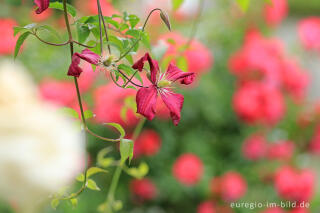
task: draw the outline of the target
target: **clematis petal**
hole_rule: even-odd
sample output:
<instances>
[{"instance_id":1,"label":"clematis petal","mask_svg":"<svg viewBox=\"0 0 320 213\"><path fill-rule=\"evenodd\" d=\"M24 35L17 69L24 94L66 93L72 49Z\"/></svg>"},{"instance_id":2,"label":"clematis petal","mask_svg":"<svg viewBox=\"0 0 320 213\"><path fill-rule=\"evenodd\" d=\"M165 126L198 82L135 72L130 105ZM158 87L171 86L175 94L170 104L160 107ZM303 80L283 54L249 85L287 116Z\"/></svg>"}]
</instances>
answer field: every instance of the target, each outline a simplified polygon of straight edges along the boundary
<instances>
[{"instance_id":1,"label":"clematis petal","mask_svg":"<svg viewBox=\"0 0 320 213\"><path fill-rule=\"evenodd\" d=\"M154 86L152 85L147 88L140 88L137 93L136 97L137 109L137 113L138 113L144 116L149 120L152 120L154 117L156 112L157 92L157 88Z\"/></svg>"},{"instance_id":2,"label":"clematis petal","mask_svg":"<svg viewBox=\"0 0 320 213\"><path fill-rule=\"evenodd\" d=\"M186 84L186 85L190 84L194 81L195 77L195 73L191 72L184 72L181 70L176 66L172 63L170 63L167 70L165 75L167 80L171 81L175 81L180 80L181 85L182 84Z\"/></svg>"},{"instance_id":3,"label":"clematis petal","mask_svg":"<svg viewBox=\"0 0 320 213\"><path fill-rule=\"evenodd\" d=\"M67 75L77 77L79 77L82 72L82 70L79 66L80 62L80 58L77 55L73 55L72 60L72 62L70 66L69 65L69 69Z\"/></svg>"},{"instance_id":4,"label":"clematis petal","mask_svg":"<svg viewBox=\"0 0 320 213\"><path fill-rule=\"evenodd\" d=\"M44 11L49 7L50 0L34 0L35 4L39 7L38 8L36 11L37 14L40 14Z\"/></svg>"},{"instance_id":5,"label":"clematis petal","mask_svg":"<svg viewBox=\"0 0 320 213\"><path fill-rule=\"evenodd\" d=\"M148 52L143 57L138 60L132 67L134 69L136 69L140 71L141 72L143 70L144 64L147 60L148 62L150 67L151 77L151 82L155 84L156 82L157 75L159 71L159 66L157 61L152 59Z\"/></svg>"},{"instance_id":6,"label":"clematis petal","mask_svg":"<svg viewBox=\"0 0 320 213\"><path fill-rule=\"evenodd\" d=\"M97 54L88 49L84 49L81 53L77 53L73 54L84 60L92 64L97 65L100 59L100 56Z\"/></svg>"},{"instance_id":7,"label":"clematis petal","mask_svg":"<svg viewBox=\"0 0 320 213\"><path fill-rule=\"evenodd\" d=\"M171 90L167 89L162 89L160 92L161 97L163 101L169 110L170 111L170 115L173 121L174 125L176 125L177 126L180 121L181 114L180 113L182 109L184 101L184 96L180 94L173 93Z\"/></svg>"}]
</instances>

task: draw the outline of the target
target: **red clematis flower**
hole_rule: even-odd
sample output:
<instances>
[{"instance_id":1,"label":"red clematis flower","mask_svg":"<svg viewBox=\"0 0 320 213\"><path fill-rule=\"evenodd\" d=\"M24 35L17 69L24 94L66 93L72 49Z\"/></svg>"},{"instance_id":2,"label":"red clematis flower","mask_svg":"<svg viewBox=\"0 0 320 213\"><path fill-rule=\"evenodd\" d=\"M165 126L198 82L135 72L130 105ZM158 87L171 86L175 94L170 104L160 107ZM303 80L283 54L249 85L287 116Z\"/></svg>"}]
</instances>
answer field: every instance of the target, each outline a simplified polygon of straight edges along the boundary
<instances>
[{"instance_id":1,"label":"red clematis flower","mask_svg":"<svg viewBox=\"0 0 320 213\"><path fill-rule=\"evenodd\" d=\"M44 11L49 7L50 0L34 0L35 4L39 7L38 8L36 11L37 14L40 14Z\"/></svg>"},{"instance_id":2,"label":"red clematis flower","mask_svg":"<svg viewBox=\"0 0 320 213\"><path fill-rule=\"evenodd\" d=\"M174 82L179 80L181 84L187 85L192 83L195 77L195 74L190 72L184 72L174 65L175 64L170 63L168 68L165 73L160 73L160 70L157 61L153 60L147 52L146 54L133 65L133 68L142 71L144 66L144 62L148 61L150 68L150 80L152 84L150 86L141 88L137 93L136 99L137 105L137 113L138 113L144 116L151 121L155 117L156 109L156 105L158 94L160 94L161 98L170 112L170 115L173 121L174 125L178 125L181 116L180 113L183 105L184 99L183 95L179 94L173 93L171 89L171 84Z\"/></svg>"},{"instance_id":3,"label":"red clematis flower","mask_svg":"<svg viewBox=\"0 0 320 213\"><path fill-rule=\"evenodd\" d=\"M80 61L80 59L82 59L92 64L97 65L99 65L98 64L100 60L100 56L88 49L86 49L81 52L82 53L75 53L72 57L72 62L69 68L68 73L69 76L79 77L83 70L79 67Z\"/></svg>"}]
</instances>

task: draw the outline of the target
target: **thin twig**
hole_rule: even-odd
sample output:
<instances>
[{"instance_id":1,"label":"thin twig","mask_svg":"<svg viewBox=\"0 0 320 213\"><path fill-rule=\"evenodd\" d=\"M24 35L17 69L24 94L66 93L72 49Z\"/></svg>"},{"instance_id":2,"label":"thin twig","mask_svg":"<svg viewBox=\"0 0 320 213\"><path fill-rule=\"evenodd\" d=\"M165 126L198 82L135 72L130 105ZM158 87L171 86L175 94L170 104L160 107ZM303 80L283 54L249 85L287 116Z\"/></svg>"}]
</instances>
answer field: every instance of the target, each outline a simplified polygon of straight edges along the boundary
<instances>
[{"instance_id":1,"label":"thin twig","mask_svg":"<svg viewBox=\"0 0 320 213\"><path fill-rule=\"evenodd\" d=\"M101 24L100 22L101 22L100 20L102 20L102 21L104 28L105 35L107 43L109 54L111 54L111 48L109 42L109 38L106 25L105 22L102 10L101 9L100 0L97 0L98 9L99 17L101 18L99 18L99 24ZM100 32L102 28L100 26Z\"/></svg>"},{"instance_id":2,"label":"thin twig","mask_svg":"<svg viewBox=\"0 0 320 213\"><path fill-rule=\"evenodd\" d=\"M64 46L70 43L70 41L69 41L62 43L53 43L46 41L41 38L35 33L32 34L40 41L46 44L53 46Z\"/></svg>"},{"instance_id":3,"label":"thin twig","mask_svg":"<svg viewBox=\"0 0 320 213\"><path fill-rule=\"evenodd\" d=\"M119 68L118 71L118 72L126 78L129 82L135 86L140 87L144 87L144 86L137 84L132 81L131 80L131 79L124 74Z\"/></svg>"},{"instance_id":4,"label":"thin twig","mask_svg":"<svg viewBox=\"0 0 320 213\"><path fill-rule=\"evenodd\" d=\"M128 50L117 59L116 62L118 62L122 59L138 44L142 38L142 34L145 30L145 28L150 18L153 13L154 12L158 10L159 11L163 11L159 8L154 8L156 9L151 10L146 19L143 26L139 37Z\"/></svg>"}]
</instances>

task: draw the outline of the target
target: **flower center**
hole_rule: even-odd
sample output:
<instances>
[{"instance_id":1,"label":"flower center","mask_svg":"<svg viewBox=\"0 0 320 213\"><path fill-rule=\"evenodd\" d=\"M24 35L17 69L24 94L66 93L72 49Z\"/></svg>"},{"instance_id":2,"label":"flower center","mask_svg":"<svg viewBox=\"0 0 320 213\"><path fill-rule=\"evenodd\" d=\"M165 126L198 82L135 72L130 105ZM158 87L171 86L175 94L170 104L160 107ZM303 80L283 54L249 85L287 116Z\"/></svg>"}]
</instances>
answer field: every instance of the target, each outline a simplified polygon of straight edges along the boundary
<instances>
[{"instance_id":1,"label":"flower center","mask_svg":"<svg viewBox=\"0 0 320 213\"><path fill-rule=\"evenodd\" d=\"M159 88L163 88L168 87L170 86L172 82L167 80L160 80L157 85Z\"/></svg>"}]
</instances>

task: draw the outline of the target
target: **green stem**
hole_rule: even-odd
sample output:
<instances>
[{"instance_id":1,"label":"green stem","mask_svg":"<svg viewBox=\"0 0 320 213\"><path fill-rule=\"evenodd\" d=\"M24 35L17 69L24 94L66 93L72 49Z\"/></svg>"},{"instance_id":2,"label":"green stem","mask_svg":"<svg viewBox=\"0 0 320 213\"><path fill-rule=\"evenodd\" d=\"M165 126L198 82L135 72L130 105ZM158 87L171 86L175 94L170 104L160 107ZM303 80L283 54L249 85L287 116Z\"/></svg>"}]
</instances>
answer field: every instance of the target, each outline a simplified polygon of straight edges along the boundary
<instances>
[{"instance_id":1,"label":"green stem","mask_svg":"<svg viewBox=\"0 0 320 213\"><path fill-rule=\"evenodd\" d=\"M142 38L142 35L141 35L144 31L147 24L150 18L153 13L153 12L157 11L157 10L161 12L162 10L160 8L156 8L152 10L151 10L146 19L143 26L139 37L129 49L116 60L116 62L118 62L131 52L132 49L139 43Z\"/></svg>"},{"instance_id":2,"label":"green stem","mask_svg":"<svg viewBox=\"0 0 320 213\"><path fill-rule=\"evenodd\" d=\"M100 17L99 20L101 20L103 24L104 28L104 30L107 43L108 41L107 45L109 53L110 55L111 53L111 48L109 42L109 38L107 29L104 18L100 3L100 0L97 0L98 9L99 17ZM102 29L100 26L100 30Z\"/></svg>"},{"instance_id":3,"label":"green stem","mask_svg":"<svg viewBox=\"0 0 320 213\"><path fill-rule=\"evenodd\" d=\"M114 197L122 171L124 162L121 162L116 169L113 177L111 183L107 197L106 202L107 209L106 210L107 213L112 213L112 204L114 201ZM143 127L146 120L145 118L141 118L133 133L133 138L131 138L135 141L141 132Z\"/></svg>"}]
</instances>

